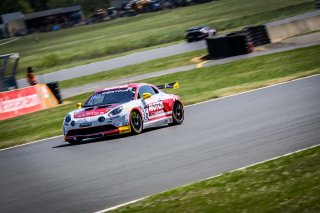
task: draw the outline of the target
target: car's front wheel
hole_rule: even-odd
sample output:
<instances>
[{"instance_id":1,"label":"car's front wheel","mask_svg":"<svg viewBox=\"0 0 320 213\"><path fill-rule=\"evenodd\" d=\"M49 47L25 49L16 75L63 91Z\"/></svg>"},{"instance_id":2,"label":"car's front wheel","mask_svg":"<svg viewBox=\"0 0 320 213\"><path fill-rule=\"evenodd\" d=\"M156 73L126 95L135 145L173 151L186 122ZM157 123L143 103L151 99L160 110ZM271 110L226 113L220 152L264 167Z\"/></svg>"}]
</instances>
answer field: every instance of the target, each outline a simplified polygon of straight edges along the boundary
<instances>
[{"instance_id":1,"label":"car's front wheel","mask_svg":"<svg viewBox=\"0 0 320 213\"><path fill-rule=\"evenodd\" d=\"M189 37L186 39L188 43L190 43L194 41L194 38L190 37Z\"/></svg>"},{"instance_id":2,"label":"car's front wheel","mask_svg":"<svg viewBox=\"0 0 320 213\"><path fill-rule=\"evenodd\" d=\"M143 125L142 118L139 112L135 110L131 112L130 116L130 120L131 132L134 134L139 134L141 133L143 129Z\"/></svg>"},{"instance_id":3,"label":"car's front wheel","mask_svg":"<svg viewBox=\"0 0 320 213\"><path fill-rule=\"evenodd\" d=\"M182 124L184 120L184 111L183 107L181 103L177 101L176 103L175 101L173 108L172 113L173 123L171 124L177 125Z\"/></svg>"}]
</instances>

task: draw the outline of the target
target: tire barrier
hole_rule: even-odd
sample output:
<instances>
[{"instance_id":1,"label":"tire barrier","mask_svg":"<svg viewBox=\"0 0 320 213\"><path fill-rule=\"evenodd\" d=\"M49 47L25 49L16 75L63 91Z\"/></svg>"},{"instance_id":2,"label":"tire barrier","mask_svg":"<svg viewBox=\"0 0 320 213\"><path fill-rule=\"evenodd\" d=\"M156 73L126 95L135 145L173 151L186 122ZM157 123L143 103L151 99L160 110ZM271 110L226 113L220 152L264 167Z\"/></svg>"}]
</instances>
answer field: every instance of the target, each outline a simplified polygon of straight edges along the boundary
<instances>
[{"instance_id":1,"label":"tire barrier","mask_svg":"<svg viewBox=\"0 0 320 213\"><path fill-rule=\"evenodd\" d=\"M55 82L51 82L46 84L52 92L58 101L59 104L62 104L62 97L61 97L59 88L58 83L56 80Z\"/></svg>"},{"instance_id":2,"label":"tire barrier","mask_svg":"<svg viewBox=\"0 0 320 213\"><path fill-rule=\"evenodd\" d=\"M257 26L253 26L247 27L239 31L229 33L227 36L242 35L246 36L246 38L248 42L252 42L253 46L255 47L263 45L268 44L270 43L270 39L267 31L265 26L263 25L259 25Z\"/></svg>"},{"instance_id":3,"label":"tire barrier","mask_svg":"<svg viewBox=\"0 0 320 213\"><path fill-rule=\"evenodd\" d=\"M269 44L270 42L269 36L266 29L264 25L260 25L258 26L253 26L245 28L242 30L245 36L247 37L248 41L252 42L254 47L264 45L266 44Z\"/></svg>"},{"instance_id":4,"label":"tire barrier","mask_svg":"<svg viewBox=\"0 0 320 213\"><path fill-rule=\"evenodd\" d=\"M320 0L314 0L314 4L316 9L320 9Z\"/></svg>"},{"instance_id":5,"label":"tire barrier","mask_svg":"<svg viewBox=\"0 0 320 213\"><path fill-rule=\"evenodd\" d=\"M253 49L251 43L247 41L247 39L245 35L240 35L235 34L224 37L218 37L208 38L206 39L208 50L210 57L214 59L234 56L246 54L251 53Z\"/></svg>"}]
</instances>

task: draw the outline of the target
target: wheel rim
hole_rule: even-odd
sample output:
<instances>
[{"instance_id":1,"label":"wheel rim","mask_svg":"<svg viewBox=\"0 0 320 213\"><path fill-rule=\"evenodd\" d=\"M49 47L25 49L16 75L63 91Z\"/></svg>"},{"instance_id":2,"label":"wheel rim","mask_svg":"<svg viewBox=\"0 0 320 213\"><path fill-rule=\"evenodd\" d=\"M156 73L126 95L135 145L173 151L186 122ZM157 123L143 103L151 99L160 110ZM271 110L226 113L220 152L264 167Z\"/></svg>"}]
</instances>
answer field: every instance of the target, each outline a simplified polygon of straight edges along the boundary
<instances>
[{"instance_id":1,"label":"wheel rim","mask_svg":"<svg viewBox=\"0 0 320 213\"><path fill-rule=\"evenodd\" d=\"M175 118L179 121L181 121L183 118L183 108L181 104L177 104L174 110L174 112Z\"/></svg>"},{"instance_id":2,"label":"wheel rim","mask_svg":"<svg viewBox=\"0 0 320 213\"><path fill-rule=\"evenodd\" d=\"M131 115L131 120L132 126L136 131L140 131L141 127L141 118L139 114L137 112L133 111Z\"/></svg>"}]
</instances>

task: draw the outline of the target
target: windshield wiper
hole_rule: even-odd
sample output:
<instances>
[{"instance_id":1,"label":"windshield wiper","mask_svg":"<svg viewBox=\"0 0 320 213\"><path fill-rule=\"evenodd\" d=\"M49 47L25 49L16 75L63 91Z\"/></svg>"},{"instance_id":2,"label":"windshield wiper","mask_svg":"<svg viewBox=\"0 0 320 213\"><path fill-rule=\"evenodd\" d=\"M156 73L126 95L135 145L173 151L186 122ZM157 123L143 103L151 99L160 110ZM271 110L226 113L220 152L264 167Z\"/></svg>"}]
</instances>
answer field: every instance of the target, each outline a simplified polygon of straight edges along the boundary
<instances>
[{"instance_id":1,"label":"windshield wiper","mask_svg":"<svg viewBox=\"0 0 320 213\"><path fill-rule=\"evenodd\" d=\"M101 108L108 107L112 105L113 104L104 104L102 105L98 105L94 107Z\"/></svg>"}]
</instances>

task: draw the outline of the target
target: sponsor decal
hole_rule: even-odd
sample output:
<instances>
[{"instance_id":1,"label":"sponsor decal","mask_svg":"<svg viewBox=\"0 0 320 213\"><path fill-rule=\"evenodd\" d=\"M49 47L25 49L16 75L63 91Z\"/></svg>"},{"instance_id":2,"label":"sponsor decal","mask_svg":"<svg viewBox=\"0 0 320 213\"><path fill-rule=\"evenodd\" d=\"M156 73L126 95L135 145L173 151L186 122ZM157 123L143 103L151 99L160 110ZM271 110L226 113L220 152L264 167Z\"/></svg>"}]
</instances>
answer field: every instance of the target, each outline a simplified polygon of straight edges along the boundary
<instances>
[{"instance_id":1,"label":"sponsor decal","mask_svg":"<svg viewBox=\"0 0 320 213\"><path fill-rule=\"evenodd\" d=\"M159 102L156 102L148 104L148 108L149 116L153 116L154 115L162 112L163 110L163 105L161 101L157 101Z\"/></svg>"},{"instance_id":2,"label":"sponsor decal","mask_svg":"<svg viewBox=\"0 0 320 213\"><path fill-rule=\"evenodd\" d=\"M29 87L21 89L15 90L0 93L0 120L6 119L12 117L37 111L42 109L41 101L35 87Z\"/></svg>"},{"instance_id":3,"label":"sponsor decal","mask_svg":"<svg viewBox=\"0 0 320 213\"><path fill-rule=\"evenodd\" d=\"M87 111L82 111L78 113L74 114L74 118L82 118L96 116L105 114L110 110L106 108L102 108L100 109L95 109Z\"/></svg>"},{"instance_id":4,"label":"sponsor decal","mask_svg":"<svg viewBox=\"0 0 320 213\"><path fill-rule=\"evenodd\" d=\"M40 84L33 86L20 89L13 90L5 92L0 92L0 120L2 120L13 117L33 112L43 109L56 106L58 102L46 85L42 84Z\"/></svg>"},{"instance_id":5,"label":"sponsor decal","mask_svg":"<svg viewBox=\"0 0 320 213\"><path fill-rule=\"evenodd\" d=\"M21 109L35 106L40 104L40 99L39 99L37 94L31 94L33 95L22 96L21 98L21 96L17 98L8 100L1 100L0 105L0 112L2 113L16 111Z\"/></svg>"}]
</instances>

